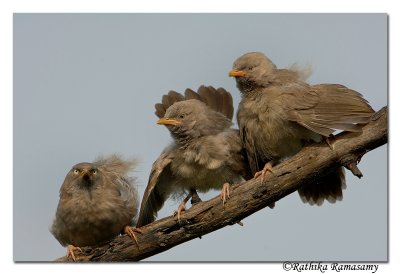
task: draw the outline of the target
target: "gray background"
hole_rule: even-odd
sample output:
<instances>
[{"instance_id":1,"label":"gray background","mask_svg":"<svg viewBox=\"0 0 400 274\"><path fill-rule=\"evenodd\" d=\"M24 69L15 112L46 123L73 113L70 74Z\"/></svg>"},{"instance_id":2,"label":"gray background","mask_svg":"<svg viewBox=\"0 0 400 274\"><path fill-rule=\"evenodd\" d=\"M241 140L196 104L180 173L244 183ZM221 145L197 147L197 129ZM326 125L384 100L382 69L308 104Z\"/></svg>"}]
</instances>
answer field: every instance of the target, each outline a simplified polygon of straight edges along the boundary
<instances>
[{"instance_id":1,"label":"gray background","mask_svg":"<svg viewBox=\"0 0 400 274\"><path fill-rule=\"evenodd\" d=\"M15 14L14 19L14 215L14 261L49 261L65 254L65 250L53 237L48 230L54 216L58 200L58 190L71 166L81 161L91 161L100 154L119 153L127 157L137 157L141 162L133 175L137 177L140 195L144 191L152 163L170 141L169 131L155 123L154 104L160 100L162 95L172 89L181 92L188 87L195 89L202 84L224 87L233 94L235 107L240 99L234 80L226 76L235 59L247 51L263 51L279 67L287 67L293 64L312 65L314 74L308 79L310 83L339 83L363 93L376 111L387 104L387 16L383 14L74 14ZM147 259L151 261L275 261L297 260L387 261L387 145L367 153L359 165L365 177L359 180L346 171L347 185L342 202L315 207L303 204L296 193L279 201L274 210L264 209L243 220L244 226L230 226ZM170 200L159 213L159 217L169 216L180 202ZM216 196L219 192L210 192L200 197L206 199Z\"/></svg>"}]
</instances>

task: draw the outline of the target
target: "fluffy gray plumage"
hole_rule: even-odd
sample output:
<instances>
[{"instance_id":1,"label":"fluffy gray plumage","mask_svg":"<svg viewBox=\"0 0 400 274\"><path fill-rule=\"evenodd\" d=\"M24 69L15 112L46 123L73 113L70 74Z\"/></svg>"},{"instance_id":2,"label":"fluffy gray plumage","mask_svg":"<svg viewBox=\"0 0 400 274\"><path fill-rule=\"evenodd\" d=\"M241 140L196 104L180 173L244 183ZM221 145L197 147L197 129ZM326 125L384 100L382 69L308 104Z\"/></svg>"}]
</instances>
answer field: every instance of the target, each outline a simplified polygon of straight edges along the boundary
<instances>
[{"instance_id":1,"label":"fluffy gray plumage","mask_svg":"<svg viewBox=\"0 0 400 274\"><path fill-rule=\"evenodd\" d=\"M191 90L186 92L185 96L172 92L163 97L163 103L156 105L156 114L163 117L158 123L166 125L173 138L172 144L165 149L153 164L148 184L143 197L137 225L140 227L153 222L164 203L170 196L190 192L194 190L205 192L211 189L221 189L224 183L235 183L243 180L249 173L243 153L238 130L231 129L233 111L232 98L225 90L201 86L197 94Z\"/></svg>"},{"instance_id":2,"label":"fluffy gray plumage","mask_svg":"<svg viewBox=\"0 0 400 274\"><path fill-rule=\"evenodd\" d=\"M273 62L260 52L251 52L240 57L233 63L233 70L228 74L236 78L237 86L242 96L237 115L241 138L245 148L253 174L258 171L271 160L274 165L295 154L309 141L319 142L325 137L329 137L335 130L354 131L362 130L361 125L367 123L374 111L360 93L338 84L330 84L310 85L303 81L304 76L298 70L284 69L278 69ZM344 172L343 168L339 168L316 183L300 189L299 193L303 201L312 204L322 204L325 199L331 202L342 199L342 188L345 188Z\"/></svg>"},{"instance_id":3,"label":"fluffy gray plumage","mask_svg":"<svg viewBox=\"0 0 400 274\"><path fill-rule=\"evenodd\" d=\"M66 176L60 190L60 198L54 221L51 228L51 232L61 245L84 246L92 246L109 240L121 233L125 227L133 225L133 220L137 214L138 206L138 194L133 184L135 180L127 175L132 170L137 163L134 161L128 161L124 160L118 156L112 154L112 156L99 158L94 163L80 163L73 166Z\"/></svg>"}]
</instances>

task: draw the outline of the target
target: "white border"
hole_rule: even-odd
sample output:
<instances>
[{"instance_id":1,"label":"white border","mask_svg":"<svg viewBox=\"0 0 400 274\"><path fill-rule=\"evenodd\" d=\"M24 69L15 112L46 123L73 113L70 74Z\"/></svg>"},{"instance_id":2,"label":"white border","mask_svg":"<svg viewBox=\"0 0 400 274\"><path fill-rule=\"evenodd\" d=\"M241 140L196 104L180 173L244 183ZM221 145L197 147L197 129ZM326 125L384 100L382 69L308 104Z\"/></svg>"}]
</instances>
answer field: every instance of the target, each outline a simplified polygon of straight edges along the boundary
<instances>
[{"instance_id":1,"label":"white border","mask_svg":"<svg viewBox=\"0 0 400 274\"><path fill-rule=\"evenodd\" d=\"M272 271L273 274L278 271L283 272L281 264L160 264L92 264L88 265L21 263L17 264L13 262L12 223L12 59L12 27L13 13L29 13L100 12L104 13L135 12L277 12L285 13L294 12L330 13L334 12L359 13L370 13L383 12L389 14L389 34L390 56L389 67L390 75L395 76L390 79L390 117L392 121L398 118L397 109L398 95L400 91L398 83L399 46L399 13L394 1L385 0L377 1L352 1L348 0L322 1L315 0L297 1L282 0L276 1L257 1L253 0L239 1L208 0L194 1L163 0L131 1L115 0L111 1L97 0L88 1L78 0L34 0L22 1L0 1L0 64L1 68L0 75L0 161L0 181L1 185L0 200L2 212L1 217L2 221L0 225L1 233L0 265L2 273L28 272L51 273L70 273L75 270L90 267L90 271L94 271L99 274L104 273L128 271L132 272L145 271L156 271L164 273L183 271L202 273L206 271L221 272L234 270L243 273L254 273ZM390 263L380 265L379 271L386 271L393 272L399 270L398 237L399 228L397 215L399 184L391 171L389 192L390 200ZM396 144L400 137L395 126L390 126L390 146L390 166L397 164L398 148Z\"/></svg>"}]
</instances>

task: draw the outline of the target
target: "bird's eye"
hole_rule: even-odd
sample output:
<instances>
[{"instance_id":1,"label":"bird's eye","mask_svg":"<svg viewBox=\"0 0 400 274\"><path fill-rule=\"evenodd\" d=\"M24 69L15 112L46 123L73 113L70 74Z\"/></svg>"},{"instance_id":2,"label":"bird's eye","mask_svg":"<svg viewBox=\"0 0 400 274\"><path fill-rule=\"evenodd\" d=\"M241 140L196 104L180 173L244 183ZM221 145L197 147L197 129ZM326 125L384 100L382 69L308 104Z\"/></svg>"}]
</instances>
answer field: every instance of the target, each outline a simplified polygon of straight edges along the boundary
<instances>
[{"instance_id":1,"label":"bird's eye","mask_svg":"<svg viewBox=\"0 0 400 274\"><path fill-rule=\"evenodd\" d=\"M80 174L79 173L79 170L77 169L76 169L72 172L76 175Z\"/></svg>"},{"instance_id":2,"label":"bird's eye","mask_svg":"<svg viewBox=\"0 0 400 274\"><path fill-rule=\"evenodd\" d=\"M253 70L253 67L249 67L248 70Z\"/></svg>"},{"instance_id":3,"label":"bird's eye","mask_svg":"<svg viewBox=\"0 0 400 274\"><path fill-rule=\"evenodd\" d=\"M93 175L97 174L97 170L92 170L92 174L95 174Z\"/></svg>"},{"instance_id":4,"label":"bird's eye","mask_svg":"<svg viewBox=\"0 0 400 274\"><path fill-rule=\"evenodd\" d=\"M182 114L179 116L181 119L185 118L186 114Z\"/></svg>"}]
</instances>

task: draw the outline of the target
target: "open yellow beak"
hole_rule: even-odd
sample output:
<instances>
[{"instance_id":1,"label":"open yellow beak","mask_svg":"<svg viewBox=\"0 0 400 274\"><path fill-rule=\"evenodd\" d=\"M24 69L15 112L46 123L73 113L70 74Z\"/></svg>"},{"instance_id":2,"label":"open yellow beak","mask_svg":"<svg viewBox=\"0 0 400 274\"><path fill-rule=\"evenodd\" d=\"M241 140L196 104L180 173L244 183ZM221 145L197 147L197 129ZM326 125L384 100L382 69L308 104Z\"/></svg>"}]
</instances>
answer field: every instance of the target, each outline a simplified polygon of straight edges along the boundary
<instances>
[{"instance_id":1,"label":"open yellow beak","mask_svg":"<svg viewBox=\"0 0 400 274\"><path fill-rule=\"evenodd\" d=\"M172 125L176 126L181 124L181 121L176 120L167 118L162 118L157 121L157 124L162 125Z\"/></svg>"},{"instance_id":2,"label":"open yellow beak","mask_svg":"<svg viewBox=\"0 0 400 274\"><path fill-rule=\"evenodd\" d=\"M244 71L236 70L231 70L229 73L229 77L243 77L247 75L248 74Z\"/></svg>"}]
</instances>

